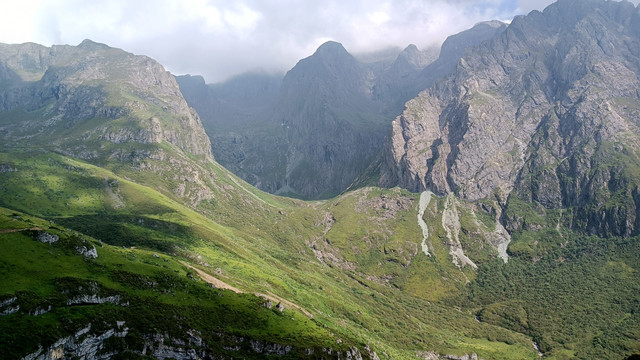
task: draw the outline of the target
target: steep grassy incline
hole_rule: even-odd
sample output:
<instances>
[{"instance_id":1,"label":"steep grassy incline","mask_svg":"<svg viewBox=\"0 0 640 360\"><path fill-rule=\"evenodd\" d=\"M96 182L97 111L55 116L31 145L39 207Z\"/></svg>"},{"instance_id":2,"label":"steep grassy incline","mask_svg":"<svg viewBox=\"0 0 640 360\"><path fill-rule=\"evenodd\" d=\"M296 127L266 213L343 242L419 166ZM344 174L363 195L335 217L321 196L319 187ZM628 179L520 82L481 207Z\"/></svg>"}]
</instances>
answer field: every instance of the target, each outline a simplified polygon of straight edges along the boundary
<instances>
[{"instance_id":1,"label":"steep grassy incline","mask_svg":"<svg viewBox=\"0 0 640 360\"><path fill-rule=\"evenodd\" d=\"M429 302L425 299L452 299L464 286L464 275L452 264L445 249L439 261L429 259L421 253L406 253L405 249L418 247L422 239L416 219L417 203L415 195L397 190L363 190L323 203L303 203L258 192L220 168L215 168L217 185L227 191L216 193L215 201L201 204L197 212L147 186L134 183L107 170L54 153L35 151L1 154L0 199L4 207L28 213L33 225L7 217L8 228L22 229L37 227L51 233L56 231L87 239L97 248L98 259L88 259L55 253L44 268L57 268L44 277L22 275L28 280L14 288L3 288L2 297L8 299L33 290L33 286L51 290L34 303L41 304L50 296L62 296L56 285L60 278L94 282L110 296L116 291L124 300L131 293L141 297L115 314L149 305L149 309L164 309L163 294L156 299L154 264L160 264L158 269L178 278L189 289L181 300L209 307L209 291L204 283L197 280L199 272L173 260L181 259L197 269L247 294L238 295L223 290L224 297L252 304L251 311L274 319L255 324L240 313L227 312L224 316L235 318L219 324L219 332L285 346L294 345L291 355L301 348L331 348L344 352L354 345L367 357L366 344L381 357L414 358L417 353L433 351L443 354L478 354L483 358L502 359L535 358L535 352L527 338L493 325L478 323L472 313L456 311L440 302ZM0 239L18 239L37 248L26 256L21 247L3 247L6 257L21 262L5 272L27 274L40 264L36 260L58 245L40 244L27 233L0 233ZM155 319L157 313L182 314L183 328L197 329L208 344L205 334L212 329L199 327L198 311L177 307L170 311L145 310L140 316ZM57 336L78 331L91 316L79 314L81 321L40 340L19 337L24 355L41 343L45 347ZM40 317L20 312L0 318L5 326L16 328L40 321ZM435 287L430 283L443 265L451 277L461 278L448 291L439 280ZM117 259L131 259L131 274L112 280L112 272L124 271ZM286 317L259 305L268 303L264 297L271 298L275 310L276 300L284 304ZM390 203L404 203L392 218L386 213ZM292 316L295 320L291 334L278 329L287 326ZM81 265L70 268L61 264L71 258ZM63 321L55 317L46 321L57 327L64 325ZM151 262L149 270L137 270L137 263ZM108 312L104 321L109 324L119 321ZM172 329L151 326L154 320L147 324L161 334ZM128 349L139 352L141 342L133 343ZM412 262L411 272L404 272L405 261ZM240 321L245 327L237 331L233 321ZM238 345L248 354L258 354L249 348ZM176 332L175 339L185 339L185 335ZM430 274L421 275L422 269L432 269ZM356 267L340 266L358 262ZM99 273L93 263L101 264ZM185 278L187 272L196 280ZM170 320L160 316L160 323ZM45 222L31 216L44 217ZM263 298L250 295L260 293Z\"/></svg>"},{"instance_id":2,"label":"steep grassy incline","mask_svg":"<svg viewBox=\"0 0 640 360\"><path fill-rule=\"evenodd\" d=\"M1 273L3 280L0 284L0 346L3 350L0 358L12 360L31 353L52 354L62 348L59 340L71 336L71 341L62 342L69 356L84 354L91 357L145 353L155 356L172 352L185 355L193 348L200 357L209 354L248 358L260 358L265 355L280 355L286 358L300 358L314 352L322 353L322 347L341 352L348 351L353 342L336 343L335 338L327 329L299 312L288 309L283 311L267 306L267 300L251 295L213 288L199 279L191 269L182 265L172 257L146 249L111 246L48 221L0 208Z\"/></svg>"}]
</instances>

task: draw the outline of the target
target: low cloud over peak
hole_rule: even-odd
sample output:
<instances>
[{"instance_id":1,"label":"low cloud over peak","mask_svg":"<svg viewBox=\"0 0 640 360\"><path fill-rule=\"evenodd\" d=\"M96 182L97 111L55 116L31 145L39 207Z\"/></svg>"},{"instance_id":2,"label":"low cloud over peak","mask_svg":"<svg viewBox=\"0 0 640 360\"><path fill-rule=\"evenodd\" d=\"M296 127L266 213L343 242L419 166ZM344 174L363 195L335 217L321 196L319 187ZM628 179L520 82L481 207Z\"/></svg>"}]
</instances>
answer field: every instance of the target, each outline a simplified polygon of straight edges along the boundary
<instances>
[{"instance_id":1,"label":"low cloud over peak","mask_svg":"<svg viewBox=\"0 0 640 360\"><path fill-rule=\"evenodd\" d=\"M46 45L59 44L77 44L87 38L136 53L148 55L159 61L175 74L187 73L202 74L208 82L216 82L249 70L285 71L295 65L296 61L313 53L317 47L328 40L334 40L343 44L348 51L360 53L394 47L403 48L412 43L422 48L439 44L449 35L466 29L481 21L494 19L509 20L515 15L523 14L535 9L542 10L551 0L435 0L431 1L411 0L386 1L382 0L368 0L311 2L290 0L271 1L251 0L227 2L216 0L155 0L90 2L77 0L59 0L54 3L42 0L11 0L0 16L0 42L10 43L35 42Z\"/></svg>"}]
</instances>

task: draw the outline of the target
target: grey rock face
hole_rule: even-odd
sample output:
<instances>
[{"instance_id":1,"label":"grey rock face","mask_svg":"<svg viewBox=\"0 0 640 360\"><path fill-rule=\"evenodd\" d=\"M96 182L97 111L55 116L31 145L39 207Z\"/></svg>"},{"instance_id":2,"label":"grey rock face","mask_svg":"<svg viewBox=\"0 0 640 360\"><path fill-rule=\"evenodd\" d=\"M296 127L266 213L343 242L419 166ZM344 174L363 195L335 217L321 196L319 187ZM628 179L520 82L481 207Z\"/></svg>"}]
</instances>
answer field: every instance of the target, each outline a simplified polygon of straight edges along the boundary
<instances>
[{"instance_id":1,"label":"grey rock face","mask_svg":"<svg viewBox=\"0 0 640 360\"><path fill-rule=\"evenodd\" d=\"M90 304L102 304L106 303L119 304L121 303L121 297L118 295L108 296L102 297L98 295L94 294L84 294L86 295L81 295L68 300L66 305Z\"/></svg>"},{"instance_id":2,"label":"grey rock face","mask_svg":"<svg viewBox=\"0 0 640 360\"><path fill-rule=\"evenodd\" d=\"M213 142L213 152L220 163L250 183L268 192L314 198L325 198L344 192L376 158L389 131L389 122L403 110L404 103L432 84L437 79L451 71L468 46L477 44L499 33L505 26L493 24L479 25L446 43L444 55L434 62L436 50L420 51L414 46L409 46L398 54L394 61L360 62L348 53L339 43L331 42L324 44L311 56L300 61L280 82L259 75L250 75L221 84L207 87L201 77L182 77L178 79L186 99L198 111Z\"/></svg>"},{"instance_id":3,"label":"grey rock face","mask_svg":"<svg viewBox=\"0 0 640 360\"><path fill-rule=\"evenodd\" d=\"M454 71L458 63L467 51L487 41L497 37L506 29L507 25L499 21L482 22L469 29L450 36L446 39L442 45L437 59L415 73L411 73L408 77L407 81L399 83L394 92L404 92L403 98L397 100L403 100L402 105L409 99L416 97L420 92L430 87L438 80L448 75ZM403 111L404 106L401 106L398 111Z\"/></svg>"},{"instance_id":4,"label":"grey rock face","mask_svg":"<svg viewBox=\"0 0 640 360\"><path fill-rule=\"evenodd\" d=\"M535 11L524 17L517 17L500 36L481 45L462 59L452 75L407 103L405 112L394 120L392 134L386 145L381 184L387 186L399 185L414 191L429 189L440 194L452 192L465 199L474 200L495 196L504 206L509 195L536 202L548 209L575 208L577 216L571 225L598 234L631 235L637 232L637 176L622 169L637 166L639 161L633 153L638 147L638 117L640 106L639 80L640 68L640 18L638 10L627 2L561 0L541 12ZM523 224L512 218L506 229L512 230ZM615 194L624 194L622 204L610 203Z\"/></svg>"},{"instance_id":5,"label":"grey rock face","mask_svg":"<svg viewBox=\"0 0 640 360\"><path fill-rule=\"evenodd\" d=\"M48 360L71 359L80 359L84 360L95 359L110 359L115 354L103 351L105 340L114 337L124 338L127 334L129 329L110 329L100 334L88 334L91 328L91 324L88 327L80 330L71 336L60 339L47 349L41 348L37 351L22 358L22 360Z\"/></svg>"},{"instance_id":6,"label":"grey rock face","mask_svg":"<svg viewBox=\"0 0 640 360\"><path fill-rule=\"evenodd\" d=\"M233 80L229 83L210 87L210 92L223 87L240 96L212 96L209 102L201 103L198 92L188 86L198 86L192 81L181 80L182 89L191 105L203 116L208 127L220 129L222 133L209 133L215 141L214 152L223 165L259 188L274 193L283 193L307 197L325 197L337 194L346 188L357 175L364 170L379 150L386 132L384 119L379 104L372 100L373 74L369 68L356 60L338 43L330 42L321 46L314 55L302 60L286 74L281 84L274 85L255 75L252 81ZM223 109L218 112L225 119L214 119L204 115L213 112L212 108L229 109L229 104L238 110L225 114Z\"/></svg>"},{"instance_id":7,"label":"grey rock face","mask_svg":"<svg viewBox=\"0 0 640 360\"><path fill-rule=\"evenodd\" d=\"M294 347L290 345L283 345L256 340L222 334L216 334L221 337L221 341L229 341L237 346L224 346L225 352L221 353L215 351L204 341L201 334L195 330L187 330L183 337L179 338L173 337L168 334L145 334L141 349L128 349L133 353L158 359L192 360L207 359L231 358L251 356L272 357L290 356ZM117 351L108 350L105 342L112 338L126 338L130 331L126 326L125 322L118 321L116 326L101 333L91 333L91 325L79 330L73 335L59 339L46 349L40 347L37 351L22 358L22 360L99 359L110 359L117 355ZM357 360L378 358L376 354L366 347L364 356L357 347L353 347L343 352L330 349L323 349L320 355L316 356L316 349L305 349L305 353L302 358L352 359Z\"/></svg>"},{"instance_id":8,"label":"grey rock face","mask_svg":"<svg viewBox=\"0 0 640 360\"><path fill-rule=\"evenodd\" d=\"M4 316L13 314L19 311L20 309L20 305L16 304L16 305L13 304L17 301L17 297L14 297L16 296L0 301L0 316Z\"/></svg>"},{"instance_id":9,"label":"grey rock face","mask_svg":"<svg viewBox=\"0 0 640 360\"><path fill-rule=\"evenodd\" d=\"M117 144L131 142L146 144L167 142L190 154L212 159L209 140L195 112L191 110L182 96L174 77L155 61L145 56L138 56L86 40L77 46L54 46L50 48L34 44L10 45L0 44L0 77L4 80L0 92L0 111L25 111L29 114L20 122L2 123L3 137L8 144L58 134L61 139L52 144L71 152L79 152L71 146L74 142L95 139ZM80 124L84 124L84 131L78 133L68 131Z\"/></svg>"},{"instance_id":10,"label":"grey rock face","mask_svg":"<svg viewBox=\"0 0 640 360\"><path fill-rule=\"evenodd\" d=\"M37 240L43 243L50 244L57 242L59 240L59 236L54 234L50 234L46 232L39 232L37 236Z\"/></svg>"},{"instance_id":11,"label":"grey rock face","mask_svg":"<svg viewBox=\"0 0 640 360\"><path fill-rule=\"evenodd\" d=\"M90 258L97 258L98 256L96 248L93 246L89 247L85 246L81 246L76 249L76 252L81 255Z\"/></svg>"}]
</instances>

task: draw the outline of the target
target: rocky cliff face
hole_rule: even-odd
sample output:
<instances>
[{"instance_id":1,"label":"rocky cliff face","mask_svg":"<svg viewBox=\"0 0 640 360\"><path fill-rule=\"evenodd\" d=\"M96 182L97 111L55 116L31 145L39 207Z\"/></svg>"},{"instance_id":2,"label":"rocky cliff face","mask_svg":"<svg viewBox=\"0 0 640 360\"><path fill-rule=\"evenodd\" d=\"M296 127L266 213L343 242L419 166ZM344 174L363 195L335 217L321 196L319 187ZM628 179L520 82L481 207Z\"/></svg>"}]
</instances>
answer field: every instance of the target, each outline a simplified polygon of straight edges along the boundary
<instances>
[{"instance_id":1,"label":"rocky cliff face","mask_svg":"<svg viewBox=\"0 0 640 360\"><path fill-rule=\"evenodd\" d=\"M50 48L34 44L10 45L0 44L0 111L5 112L1 125L5 141L18 142L54 134L62 135L60 140L52 144L68 152L87 158L88 153L72 146L75 141L93 139L118 144L130 142L145 144L160 144L164 142L174 145L186 153L212 159L209 141L195 112L191 110L182 96L175 80L159 63L145 56L138 56L100 44L85 39L79 46L54 46ZM70 131L73 127L79 131Z\"/></svg>"},{"instance_id":2,"label":"rocky cliff face","mask_svg":"<svg viewBox=\"0 0 640 360\"><path fill-rule=\"evenodd\" d=\"M157 178L162 178L161 189L165 194L178 197L195 207L203 200L211 197L211 165L213 161L210 142L195 111L188 106L181 93L175 78L157 62L145 56L138 56L85 39L79 46L54 46L50 48L34 44L10 45L0 44L0 146L6 149L41 147L85 160L115 170L128 172L128 177L149 183L159 183Z\"/></svg>"},{"instance_id":3,"label":"rocky cliff face","mask_svg":"<svg viewBox=\"0 0 640 360\"><path fill-rule=\"evenodd\" d=\"M248 76L208 88L209 101L202 101L202 85L199 91L195 83L187 78L178 78L187 100L202 115L210 137L215 140L214 151L223 165L259 188L274 193L295 195L312 198L333 196L344 190L359 173L363 171L379 150L386 132L382 106L373 100L374 74L370 68L356 60L339 43L329 42L320 47L315 54L301 61L287 73L282 82L263 76Z\"/></svg>"},{"instance_id":4,"label":"rocky cliff face","mask_svg":"<svg viewBox=\"0 0 640 360\"><path fill-rule=\"evenodd\" d=\"M270 164L282 169L269 190L296 193L307 197L324 197L336 195L346 188L357 175L363 171L378 151L385 134L385 119L380 105L372 100L373 73L355 59L338 43L330 42L321 46L314 55L299 62L284 78L279 97L268 120L281 129L283 151L282 156L277 156L280 150L276 148L272 158L276 160Z\"/></svg>"},{"instance_id":5,"label":"rocky cliff face","mask_svg":"<svg viewBox=\"0 0 640 360\"><path fill-rule=\"evenodd\" d=\"M627 2L561 0L541 12L535 11L526 16L516 18L500 36L481 45L462 59L452 75L407 103L407 108L393 123L392 135L387 143L381 181L386 186L399 185L415 191L427 189L440 193L454 192L462 198L474 200L495 196L504 206L515 197L540 204L545 209L568 209L574 215L568 221L571 226L602 235L630 235L638 233L638 164L638 118L640 106L639 80L640 70L640 16L638 8ZM521 216L503 217L510 229L528 227Z\"/></svg>"},{"instance_id":6,"label":"rocky cliff face","mask_svg":"<svg viewBox=\"0 0 640 360\"><path fill-rule=\"evenodd\" d=\"M504 24L496 22L482 24L448 39L443 46L444 51L436 61L433 49L421 51L410 45L392 60L361 62L349 54L339 43L329 42L323 45L310 57L302 60L286 74L281 83L274 79L250 75L223 84L206 86L195 77L179 77L179 82L189 104L197 109L212 140L215 157L226 167L255 186L273 193L294 195L309 198L329 197L340 193L349 187L354 181L376 158L389 131L389 122L403 110L404 103L435 82L438 78L451 72L466 48L495 36L504 30Z\"/></svg>"}]
</instances>

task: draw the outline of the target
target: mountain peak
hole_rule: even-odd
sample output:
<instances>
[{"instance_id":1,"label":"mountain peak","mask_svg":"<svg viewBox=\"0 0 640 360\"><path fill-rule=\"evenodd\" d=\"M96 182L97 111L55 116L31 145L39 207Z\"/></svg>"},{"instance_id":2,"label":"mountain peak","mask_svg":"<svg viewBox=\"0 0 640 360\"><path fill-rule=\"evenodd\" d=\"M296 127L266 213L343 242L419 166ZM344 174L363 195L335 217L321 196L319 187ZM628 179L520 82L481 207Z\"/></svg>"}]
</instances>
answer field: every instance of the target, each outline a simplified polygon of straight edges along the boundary
<instances>
[{"instance_id":1,"label":"mountain peak","mask_svg":"<svg viewBox=\"0 0 640 360\"><path fill-rule=\"evenodd\" d=\"M406 53L414 53L419 52L419 50L415 44L410 44L401 52Z\"/></svg>"},{"instance_id":2,"label":"mountain peak","mask_svg":"<svg viewBox=\"0 0 640 360\"><path fill-rule=\"evenodd\" d=\"M433 51L422 51L414 44L410 44L399 54L395 63L402 62L409 64L412 68L423 68L430 63L434 61L436 56Z\"/></svg>"},{"instance_id":3,"label":"mountain peak","mask_svg":"<svg viewBox=\"0 0 640 360\"><path fill-rule=\"evenodd\" d=\"M95 42L89 39L85 39L77 46L78 48L91 49L95 50L102 49L108 49L109 47L108 45L101 43Z\"/></svg>"},{"instance_id":4,"label":"mountain peak","mask_svg":"<svg viewBox=\"0 0 640 360\"><path fill-rule=\"evenodd\" d=\"M318 54L319 55L329 54L333 55L340 54L348 54L347 50L345 49L341 43L333 41L328 41L319 46L314 55Z\"/></svg>"},{"instance_id":5,"label":"mountain peak","mask_svg":"<svg viewBox=\"0 0 640 360\"><path fill-rule=\"evenodd\" d=\"M507 26L507 24L501 21L497 20L488 20L490 21L485 21L475 24L473 28L479 27L483 27L487 26L496 29Z\"/></svg>"}]
</instances>

